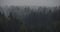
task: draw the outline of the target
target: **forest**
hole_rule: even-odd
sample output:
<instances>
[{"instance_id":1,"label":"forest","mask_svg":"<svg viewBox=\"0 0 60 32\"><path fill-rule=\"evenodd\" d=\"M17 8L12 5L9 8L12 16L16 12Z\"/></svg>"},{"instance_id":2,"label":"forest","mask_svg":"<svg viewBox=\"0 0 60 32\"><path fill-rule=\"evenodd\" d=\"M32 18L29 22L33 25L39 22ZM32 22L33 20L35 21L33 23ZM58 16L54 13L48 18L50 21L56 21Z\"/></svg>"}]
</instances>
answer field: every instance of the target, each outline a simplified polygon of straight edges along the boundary
<instances>
[{"instance_id":1,"label":"forest","mask_svg":"<svg viewBox=\"0 0 60 32\"><path fill-rule=\"evenodd\" d=\"M40 7L42 6L35 8L37 7L33 8L32 8L28 6L28 7L15 6L11 6L9 7L0 7L0 32L60 32L60 6L58 7Z\"/></svg>"}]
</instances>

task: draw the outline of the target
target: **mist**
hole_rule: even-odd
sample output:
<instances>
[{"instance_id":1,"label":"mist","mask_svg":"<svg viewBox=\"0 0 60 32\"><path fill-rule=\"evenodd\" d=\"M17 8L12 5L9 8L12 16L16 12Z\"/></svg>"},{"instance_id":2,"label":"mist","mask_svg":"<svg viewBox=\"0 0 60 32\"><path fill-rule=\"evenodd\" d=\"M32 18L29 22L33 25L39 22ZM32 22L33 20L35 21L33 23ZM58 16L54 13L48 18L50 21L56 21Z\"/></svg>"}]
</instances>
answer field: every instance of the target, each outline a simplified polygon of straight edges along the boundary
<instances>
[{"instance_id":1,"label":"mist","mask_svg":"<svg viewBox=\"0 0 60 32\"><path fill-rule=\"evenodd\" d=\"M60 4L60 0L0 0L0 6L12 6L10 5L19 6L50 6L48 7L55 6L59 6Z\"/></svg>"}]
</instances>

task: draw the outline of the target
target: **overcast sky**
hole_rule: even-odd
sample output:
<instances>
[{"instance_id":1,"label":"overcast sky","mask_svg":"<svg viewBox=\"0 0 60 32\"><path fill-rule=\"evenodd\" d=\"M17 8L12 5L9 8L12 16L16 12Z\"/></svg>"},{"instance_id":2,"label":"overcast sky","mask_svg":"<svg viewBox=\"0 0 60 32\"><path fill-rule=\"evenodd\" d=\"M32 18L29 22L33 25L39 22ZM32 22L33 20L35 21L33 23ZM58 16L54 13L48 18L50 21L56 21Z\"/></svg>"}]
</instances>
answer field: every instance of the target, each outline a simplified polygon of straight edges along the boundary
<instances>
[{"instance_id":1,"label":"overcast sky","mask_svg":"<svg viewBox=\"0 0 60 32\"><path fill-rule=\"evenodd\" d=\"M0 5L3 6L8 5L8 6L12 5L21 6L59 6L60 4L60 0L0 0Z\"/></svg>"}]
</instances>

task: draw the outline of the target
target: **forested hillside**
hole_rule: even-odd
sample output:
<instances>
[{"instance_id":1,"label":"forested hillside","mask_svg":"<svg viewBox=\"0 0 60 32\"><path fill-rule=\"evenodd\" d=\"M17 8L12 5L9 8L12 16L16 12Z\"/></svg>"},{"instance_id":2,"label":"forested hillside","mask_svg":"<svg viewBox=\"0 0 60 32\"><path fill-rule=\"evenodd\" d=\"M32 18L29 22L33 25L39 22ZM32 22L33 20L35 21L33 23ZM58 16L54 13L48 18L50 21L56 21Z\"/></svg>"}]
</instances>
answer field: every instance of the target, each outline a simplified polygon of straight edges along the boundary
<instances>
[{"instance_id":1,"label":"forested hillside","mask_svg":"<svg viewBox=\"0 0 60 32\"><path fill-rule=\"evenodd\" d=\"M36 7L38 8L34 7L36 8L27 7L15 6L12 6L8 7L0 7L0 32L60 32L60 6L58 7Z\"/></svg>"}]
</instances>

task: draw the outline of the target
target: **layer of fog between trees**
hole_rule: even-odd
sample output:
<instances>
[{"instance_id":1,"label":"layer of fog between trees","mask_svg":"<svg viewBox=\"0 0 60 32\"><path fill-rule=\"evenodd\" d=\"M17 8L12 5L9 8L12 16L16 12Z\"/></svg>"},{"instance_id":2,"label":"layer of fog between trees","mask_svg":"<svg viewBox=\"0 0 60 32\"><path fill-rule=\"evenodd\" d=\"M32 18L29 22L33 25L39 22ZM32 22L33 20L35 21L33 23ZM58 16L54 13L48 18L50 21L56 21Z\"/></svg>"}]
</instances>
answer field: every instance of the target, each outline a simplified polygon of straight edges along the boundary
<instances>
[{"instance_id":1,"label":"layer of fog between trees","mask_svg":"<svg viewBox=\"0 0 60 32\"><path fill-rule=\"evenodd\" d=\"M32 27L34 28L35 27L36 28L36 27L39 27L42 25L45 27L48 23L51 23L52 21L54 22L56 20L56 21L59 21L60 20L60 15L59 14L60 14L59 12L60 12L60 6L59 7L38 7L38 8L32 8L32 9L30 7L18 7L19 6L15 7L15 6L11 6L11 7L0 7L0 11L2 15L4 13L4 16L8 17L11 12L13 16L15 16L17 19L22 19L25 26L26 25L27 28L30 28L28 30ZM30 30L30 31L32 31ZM38 29L38 28L37 29ZM49 28L50 29L50 28ZM51 29L52 29L52 28ZM38 31L39 31L39 30ZM52 31L52 30L51 31Z\"/></svg>"}]
</instances>

